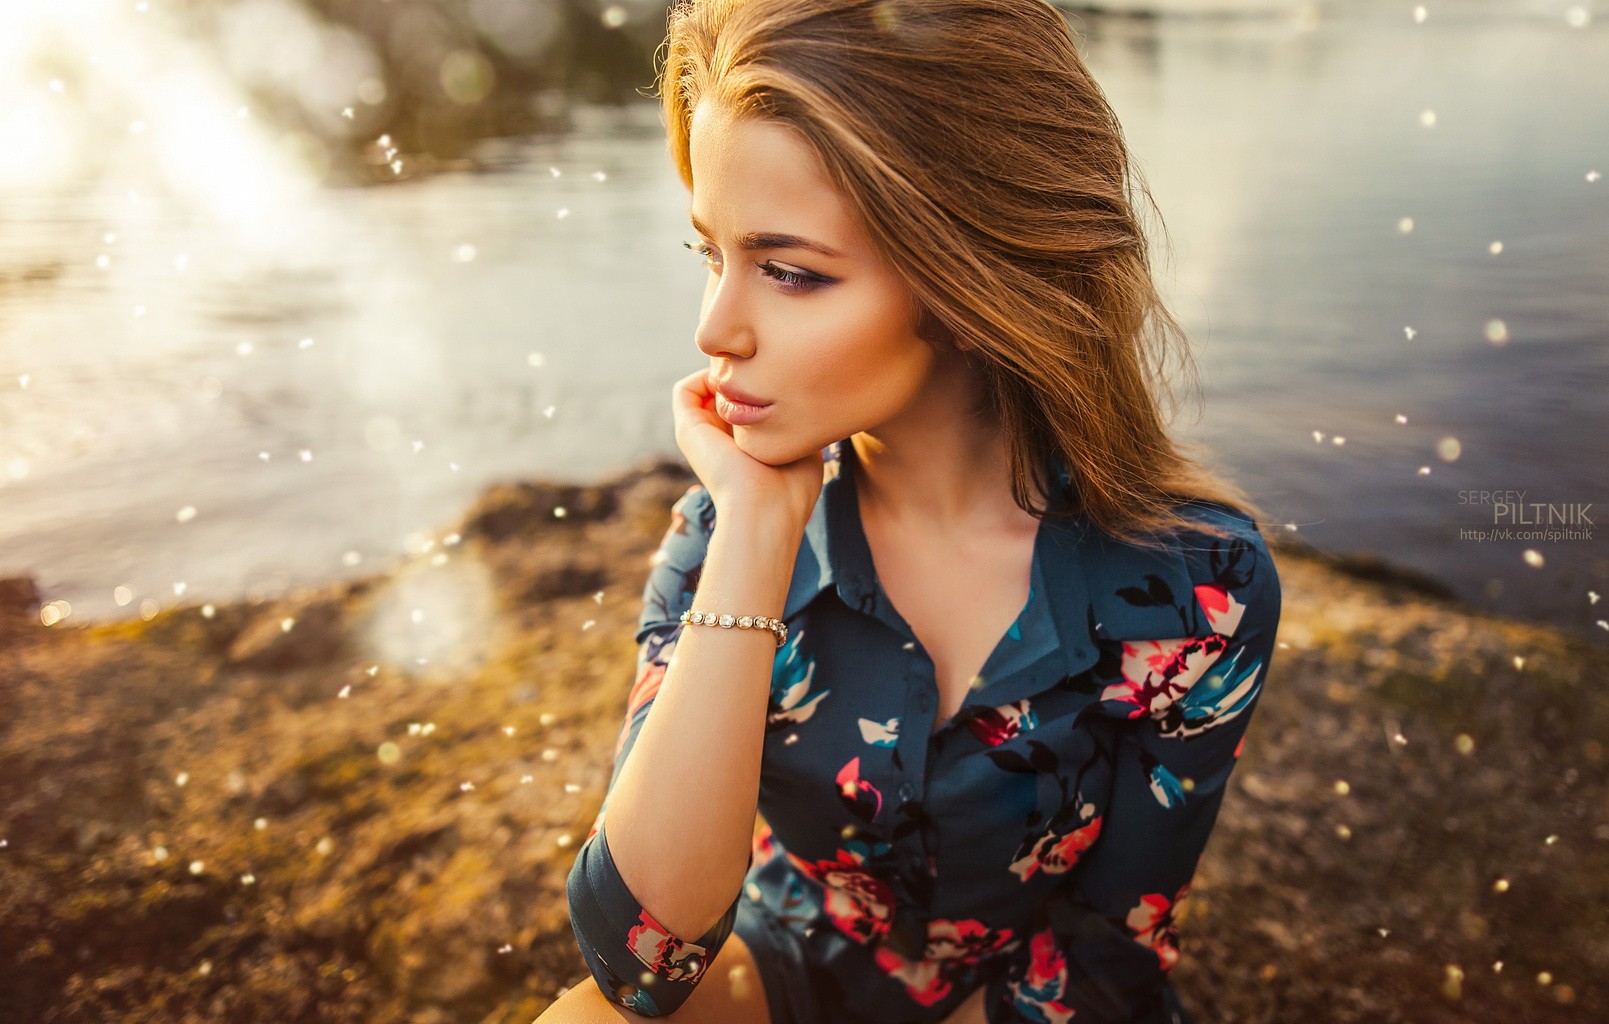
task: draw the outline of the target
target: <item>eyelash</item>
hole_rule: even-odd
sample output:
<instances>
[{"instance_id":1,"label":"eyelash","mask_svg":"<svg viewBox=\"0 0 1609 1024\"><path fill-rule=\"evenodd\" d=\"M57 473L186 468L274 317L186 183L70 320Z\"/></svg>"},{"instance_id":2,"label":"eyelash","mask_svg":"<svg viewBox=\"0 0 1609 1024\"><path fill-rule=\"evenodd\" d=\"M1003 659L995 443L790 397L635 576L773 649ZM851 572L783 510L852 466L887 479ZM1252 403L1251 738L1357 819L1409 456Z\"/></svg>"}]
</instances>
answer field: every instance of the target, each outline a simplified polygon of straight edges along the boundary
<instances>
[{"instance_id":1,"label":"eyelash","mask_svg":"<svg viewBox=\"0 0 1609 1024\"><path fill-rule=\"evenodd\" d=\"M768 263L756 264L761 271L784 286L789 291L806 291L813 287L827 282L818 278L791 271L783 270ZM683 241L683 245L690 250L703 256L707 266L714 253L710 246Z\"/></svg>"}]
</instances>

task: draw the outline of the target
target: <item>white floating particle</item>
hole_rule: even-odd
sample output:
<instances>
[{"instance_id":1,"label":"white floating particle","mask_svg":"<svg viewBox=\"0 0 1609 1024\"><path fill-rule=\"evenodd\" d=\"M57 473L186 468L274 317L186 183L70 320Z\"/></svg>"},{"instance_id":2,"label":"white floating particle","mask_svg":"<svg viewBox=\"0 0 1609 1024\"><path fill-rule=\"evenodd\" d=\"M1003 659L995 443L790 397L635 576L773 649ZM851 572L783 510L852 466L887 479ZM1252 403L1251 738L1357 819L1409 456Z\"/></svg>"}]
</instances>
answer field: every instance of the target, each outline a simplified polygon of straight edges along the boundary
<instances>
[{"instance_id":1,"label":"white floating particle","mask_svg":"<svg viewBox=\"0 0 1609 1024\"><path fill-rule=\"evenodd\" d=\"M175 777L174 781L177 786L184 787L188 782L190 777L188 772L180 771Z\"/></svg>"},{"instance_id":2,"label":"white floating particle","mask_svg":"<svg viewBox=\"0 0 1609 1024\"><path fill-rule=\"evenodd\" d=\"M1438 456L1441 460L1449 463L1457 460L1461 454L1461 444L1455 437L1447 436L1437 442L1436 451Z\"/></svg>"},{"instance_id":3,"label":"white floating particle","mask_svg":"<svg viewBox=\"0 0 1609 1024\"><path fill-rule=\"evenodd\" d=\"M1332 438L1332 444L1336 446L1341 446L1345 444L1346 438L1343 436L1338 435Z\"/></svg>"},{"instance_id":4,"label":"white floating particle","mask_svg":"<svg viewBox=\"0 0 1609 1024\"><path fill-rule=\"evenodd\" d=\"M143 305L137 305L133 307L132 314L135 318L143 317L146 313L147 307Z\"/></svg>"},{"instance_id":5,"label":"white floating particle","mask_svg":"<svg viewBox=\"0 0 1609 1024\"><path fill-rule=\"evenodd\" d=\"M568 208L562 208L557 211L556 216L559 219L564 219L568 217L569 213Z\"/></svg>"},{"instance_id":6,"label":"white floating particle","mask_svg":"<svg viewBox=\"0 0 1609 1024\"><path fill-rule=\"evenodd\" d=\"M192 505L187 505L178 510L176 514L176 518L179 523L188 522L195 518L198 510Z\"/></svg>"},{"instance_id":7,"label":"white floating particle","mask_svg":"<svg viewBox=\"0 0 1609 1024\"><path fill-rule=\"evenodd\" d=\"M313 457L313 453L308 449L301 449L298 454L301 461L305 463L311 461Z\"/></svg>"},{"instance_id":8,"label":"white floating particle","mask_svg":"<svg viewBox=\"0 0 1609 1024\"><path fill-rule=\"evenodd\" d=\"M607 175L605 171L600 170L594 172L593 175L594 180L601 182L607 180Z\"/></svg>"},{"instance_id":9,"label":"white floating particle","mask_svg":"<svg viewBox=\"0 0 1609 1024\"><path fill-rule=\"evenodd\" d=\"M497 949L498 954L505 954L511 952L513 949L513 945L505 943Z\"/></svg>"},{"instance_id":10,"label":"white floating particle","mask_svg":"<svg viewBox=\"0 0 1609 1024\"><path fill-rule=\"evenodd\" d=\"M1408 421L1405 415L1400 413L1395 415L1394 419L1397 424L1406 424Z\"/></svg>"},{"instance_id":11,"label":"white floating particle","mask_svg":"<svg viewBox=\"0 0 1609 1024\"><path fill-rule=\"evenodd\" d=\"M527 784L533 782L533 776L528 774L522 776L520 780L521 784Z\"/></svg>"},{"instance_id":12,"label":"white floating particle","mask_svg":"<svg viewBox=\"0 0 1609 1024\"><path fill-rule=\"evenodd\" d=\"M596 623L596 620L591 620L589 619L584 622L582 626L582 631L586 631L593 627Z\"/></svg>"},{"instance_id":13,"label":"white floating particle","mask_svg":"<svg viewBox=\"0 0 1609 1024\"><path fill-rule=\"evenodd\" d=\"M511 725L501 727L504 735L512 737L516 731L516 727Z\"/></svg>"},{"instance_id":14,"label":"white floating particle","mask_svg":"<svg viewBox=\"0 0 1609 1024\"><path fill-rule=\"evenodd\" d=\"M473 782L469 781L465 781L460 784L460 790L464 792L469 792L475 789Z\"/></svg>"},{"instance_id":15,"label":"white floating particle","mask_svg":"<svg viewBox=\"0 0 1609 1024\"><path fill-rule=\"evenodd\" d=\"M1315 430L1311 432L1315 443L1322 443L1325 436L1321 431Z\"/></svg>"},{"instance_id":16,"label":"white floating particle","mask_svg":"<svg viewBox=\"0 0 1609 1024\"><path fill-rule=\"evenodd\" d=\"M1525 662L1525 657L1517 655L1512 659L1515 669L1523 669Z\"/></svg>"},{"instance_id":17,"label":"white floating particle","mask_svg":"<svg viewBox=\"0 0 1609 1024\"><path fill-rule=\"evenodd\" d=\"M344 699L349 697L351 692L351 686L349 684L343 686L341 690L337 693L338 698Z\"/></svg>"},{"instance_id":18,"label":"white floating particle","mask_svg":"<svg viewBox=\"0 0 1609 1024\"><path fill-rule=\"evenodd\" d=\"M1422 126L1428 128L1434 127L1436 123L1436 115L1433 110L1427 109L1421 112L1419 119Z\"/></svg>"},{"instance_id":19,"label":"white floating particle","mask_svg":"<svg viewBox=\"0 0 1609 1024\"><path fill-rule=\"evenodd\" d=\"M544 411L544 416L550 419L553 418L556 408L555 406L549 406Z\"/></svg>"},{"instance_id":20,"label":"white floating particle","mask_svg":"<svg viewBox=\"0 0 1609 1024\"><path fill-rule=\"evenodd\" d=\"M1411 217L1404 217L1399 219L1397 227L1400 233L1406 234L1412 232L1415 223Z\"/></svg>"},{"instance_id":21,"label":"white floating particle","mask_svg":"<svg viewBox=\"0 0 1609 1024\"><path fill-rule=\"evenodd\" d=\"M456 262L465 263L473 261L477 255L477 247L470 243L462 243L455 248L453 257Z\"/></svg>"},{"instance_id":22,"label":"white floating particle","mask_svg":"<svg viewBox=\"0 0 1609 1024\"><path fill-rule=\"evenodd\" d=\"M533 352L528 354L527 359L528 365L534 368L542 367L545 363L545 357L542 353Z\"/></svg>"},{"instance_id":23,"label":"white floating particle","mask_svg":"<svg viewBox=\"0 0 1609 1024\"><path fill-rule=\"evenodd\" d=\"M328 835L321 838L315 847L316 852L321 855L328 855L333 849L333 841Z\"/></svg>"},{"instance_id":24,"label":"white floating particle","mask_svg":"<svg viewBox=\"0 0 1609 1024\"><path fill-rule=\"evenodd\" d=\"M1555 834L1551 834L1545 838L1544 841L1545 845L1554 845L1557 841L1559 837Z\"/></svg>"},{"instance_id":25,"label":"white floating particle","mask_svg":"<svg viewBox=\"0 0 1609 1024\"><path fill-rule=\"evenodd\" d=\"M390 164L390 168L394 174L400 174L402 167L402 160L393 160Z\"/></svg>"},{"instance_id":26,"label":"white floating particle","mask_svg":"<svg viewBox=\"0 0 1609 1024\"><path fill-rule=\"evenodd\" d=\"M1541 568L1544 564L1544 556L1539 552L1534 549L1527 548L1523 553L1523 560L1530 566L1534 568Z\"/></svg>"},{"instance_id":27,"label":"white floating particle","mask_svg":"<svg viewBox=\"0 0 1609 1024\"><path fill-rule=\"evenodd\" d=\"M261 451L257 454L260 460L265 462L270 461L271 457L270 453L266 451Z\"/></svg>"},{"instance_id":28,"label":"white floating particle","mask_svg":"<svg viewBox=\"0 0 1609 1024\"><path fill-rule=\"evenodd\" d=\"M420 731L421 735L427 736L433 733L436 729L436 724L433 722L427 722L422 727Z\"/></svg>"},{"instance_id":29,"label":"white floating particle","mask_svg":"<svg viewBox=\"0 0 1609 1024\"><path fill-rule=\"evenodd\" d=\"M293 629L296 622L295 617L288 616L281 619L280 626L283 632L287 633Z\"/></svg>"},{"instance_id":30,"label":"white floating particle","mask_svg":"<svg viewBox=\"0 0 1609 1024\"><path fill-rule=\"evenodd\" d=\"M248 872L240 876L241 884L249 886L255 884L256 878L254 874Z\"/></svg>"},{"instance_id":31,"label":"white floating particle","mask_svg":"<svg viewBox=\"0 0 1609 1024\"><path fill-rule=\"evenodd\" d=\"M176 596L182 596L185 592L187 588L187 584L182 581L173 583L173 591Z\"/></svg>"},{"instance_id":32,"label":"white floating particle","mask_svg":"<svg viewBox=\"0 0 1609 1024\"><path fill-rule=\"evenodd\" d=\"M424 618L424 613L422 609L416 608L410 611L410 618L413 623L417 624L422 622Z\"/></svg>"},{"instance_id":33,"label":"white floating particle","mask_svg":"<svg viewBox=\"0 0 1609 1024\"><path fill-rule=\"evenodd\" d=\"M253 350L253 345L250 341L242 342L237 345L237 354L242 356L249 355Z\"/></svg>"},{"instance_id":34,"label":"white floating particle","mask_svg":"<svg viewBox=\"0 0 1609 1024\"><path fill-rule=\"evenodd\" d=\"M200 860L193 860L189 863L188 870L193 875L199 875L203 873L205 868L204 861Z\"/></svg>"},{"instance_id":35,"label":"white floating particle","mask_svg":"<svg viewBox=\"0 0 1609 1024\"><path fill-rule=\"evenodd\" d=\"M141 120L134 120L129 125L128 130L130 134L138 135L144 133L146 126L145 122Z\"/></svg>"},{"instance_id":36,"label":"white floating particle","mask_svg":"<svg viewBox=\"0 0 1609 1024\"><path fill-rule=\"evenodd\" d=\"M385 765L394 765L400 760L401 750L394 742L386 741L379 745L376 752L378 760Z\"/></svg>"},{"instance_id":37,"label":"white floating particle","mask_svg":"<svg viewBox=\"0 0 1609 1024\"><path fill-rule=\"evenodd\" d=\"M97 256L95 261L97 268L106 269L110 264L110 257L104 253Z\"/></svg>"},{"instance_id":38,"label":"white floating particle","mask_svg":"<svg viewBox=\"0 0 1609 1024\"><path fill-rule=\"evenodd\" d=\"M1494 241L1489 244L1488 250L1492 255L1496 255L1502 252L1504 247L1502 241Z\"/></svg>"},{"instance_id":39,"label":"white floating particle","mask_svg":"<svg viewBox=\"0 0 1609 1024\"><path fill-rule=\"evenodd\" d=\"M561 505L553 509L553 514L555 518L565 518L567 514L567 509Z\"/></svg>"},{"instance_id":40,"label":"white floating particle","mask_svg":"<svg viewBox=\"0 0 1609 1024\"><path fill-rule=\"evenodd\" d=\"M1590 183L1593 183L1599 180L1601 176L1599 172L1595 169L1588 171L1585 176L1585 180Z\"/></svg>"},{"instance_id":41,"label":"white floating particle","mask_svg":"<svg viewBox=\"0 0 1609 1024\"><path fill-rule=\"evenodd\" d=\"M48 84L50 91L60 93L64 91L64 84L60 78L52 78Z\"/></svg>"},{"instance_id":42,"label":"white floating particle","mask_svg":"<svg viewBox=\"0 0 1609 1024\"><path fill-rule=\"evenodd\" d=\"M1506 344L1509 340L1509 333L1505 322L1499 319L1487 320L1484 329L1485 338L1493 345L1500 347Z\"/></svg>"},{"instance_id":43,"label":"white floating particle","mask_svg":"<svg viewBox=\"0 0 1609 1024\"><path fill-rule=\"evenodd\" d=\"M578 784L574 783L566 783L564 786L564 791L571 794L580 792L582 787Z\"/></svg>"},{"instance_id":44,"label":"white floating particle","mask_svg":"<svg viewBox=\"0 0 1609 1024\"><path fill-rule=\"evenodd\" d=\"M1564 17L1567 24L1573 28L1583 28L1589 25L1592 19L1590 10L1586 7L1577 5L1566 9Z\"/></svg>"},{"instance_id":45,"label":"white floating particle","mask_svg":"<svg viewBox=\"0 0 1609 1024\"><path fill-rule=\"evenodd\" d=\"M423 449L424 443L422 440L416 439L411 442L413 452L417 453Z\"/></svg>"},{"instance_id":46,"label":"white floating particle","mask_svg":"<svg viewBox=\"0 0 1609 1024\"><path fill-rule=\"evenodd\" d=\"M197 966L197 974L203 977L210 975L213 966L211 960L204 960Z\"/></svg>"},{"instance_id":47,"label":"white floating particle","mask_svg":"<svg viewBox=\"0 0 1609 1024\"><path fill-rule=\"evenodd\" d=\"M557 760L559 756L559 751L554 748L545 748L541 754L541 759L546 762L553 762Z\"/></svg>"},{"instance_id":48,"label":"white floating particle","mask_svg":"<svg viewBox=\"0 0 1609 1024\"><path fill-rule=\"evenodd\" d=\"M1406 340L1413 340L1417 333L1416 329L1411 326L1404 326L1404 332Z\"/></svg>"},{"instance_id":49,"label":"white floating particle","mask_svg":"<svg viewBox=\"0 0 1609 1024\"><path fill-rule=\"evenodd\" d=\"M1417 475L1422 476L1428 476L1431 472L1431 468L1428 466L1420 466L1417 471Z\"/></svg>"},{"instance_id":50,"label":"white floating particle","mask_svg":"<svg viewBox=\"0 0 1609 1024\"><path fill-rule=\"evenodd\" d=\"M20 388L25 389L28 387L32 376L28 374L21 374L18 378Z\"/></svg>"},{"instance_id":51,"label":"white floating particle","mask_svg":"<svg viewBox=\"0 0 1609 1024\"><path fill-rule=\"evenodd\" d=\"M341 116L345 119L351 120L355 118L355 113L353 107L346 107L342 109Z\"/></svg>"},{"instance_id":52,"label":"white floating particle","mask_svg":"<svg viewBox=\"0 0 1609 1024\"><path fill-rule=\"evenodd\" d=\"M1416 23L1420 24L1424 23L1428 15L1425 5L1416 5L1413 9L1413 18Z\"/></svg>"},{"instance_id":53,"label":"white floating particle","mask_svg":"<svg viewBox=\"0 0 1609 1024\"><path fill-rule=\"evenodd\" d=\"M152 849L151 854L153 860L159 863L164 862L168 859L169 851L163 846L158 846Z\"/></svg>"},{"instance_id":54,"label":"white floating particle","mask_svg":"<svg viewBox=\"0 0 1609 1024\"><path fill-rule=\"evenodd\" d=\"M543 712L539 718L539 723L543 726L550 726L557 720L557 716L551 712Z\"/></svg>"},{"instance_id":55,"label":"white floating particle","mask_svg":"<svg viewBox=\"0 0 1609 1024\"><path fill-rule=\"evenodd\" d=\"M1599 601L1600 597L1598 593L1589 590L1588 592L1589 604L1595 604Z\"/></svg>"},{"instance_id":56,"label":"white floating particle","mask_svg":"<svg viewBox=\"0 0 1609 1024\"><path fill-rule=\"evenodd\" d=\"M301 349L306 349L314 345L314 339L310 337L303 337L298 343L298 347Z\"/></svg>"},{"instance_id":57,"label":"white floating particle","mask_svg":"<svg viewBox=\"0 0 1609 1024\"><path fill-rule=\"evenodd\" d=\"M254 829L261 831L266 829L268 825L268 820L264 817L259 817L254 820Z\"/></svg>"},{"instance_id":58,"label":"white floating particle","mask_svg":"<svg viewBox=\"0 0 1609 1024\"><path fill-rule=\"evenodd\" d=\"M555 841L558 846L562 848L567 848L573 840L571 835L567 833L561 833Z\"/></svg>"}]
</instances>

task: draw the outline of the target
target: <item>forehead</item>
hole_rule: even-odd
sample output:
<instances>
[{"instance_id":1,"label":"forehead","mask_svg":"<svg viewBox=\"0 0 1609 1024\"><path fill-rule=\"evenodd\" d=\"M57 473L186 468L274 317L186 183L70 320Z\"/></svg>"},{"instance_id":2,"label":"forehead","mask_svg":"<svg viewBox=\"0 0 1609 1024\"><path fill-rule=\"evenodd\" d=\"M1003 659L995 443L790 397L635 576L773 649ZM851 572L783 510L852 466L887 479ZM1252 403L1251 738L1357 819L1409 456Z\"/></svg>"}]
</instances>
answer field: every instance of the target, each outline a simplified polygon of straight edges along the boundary
<instances>
[{"instance_id":1,"label":"forehead","mask_svg":"<svg viewBox=\"0 0 1609 1024\"><path fill-rule=\"evenodd\" d=\"M733 116L726 110L705 99L693 111L689 134L690 158L694 183L690 212L712 230L734 235L746 232L787 232L815 239L846 253L862 244L862 234L813 149L797 131L780 122Z\"/></svg>"}]
</instances>

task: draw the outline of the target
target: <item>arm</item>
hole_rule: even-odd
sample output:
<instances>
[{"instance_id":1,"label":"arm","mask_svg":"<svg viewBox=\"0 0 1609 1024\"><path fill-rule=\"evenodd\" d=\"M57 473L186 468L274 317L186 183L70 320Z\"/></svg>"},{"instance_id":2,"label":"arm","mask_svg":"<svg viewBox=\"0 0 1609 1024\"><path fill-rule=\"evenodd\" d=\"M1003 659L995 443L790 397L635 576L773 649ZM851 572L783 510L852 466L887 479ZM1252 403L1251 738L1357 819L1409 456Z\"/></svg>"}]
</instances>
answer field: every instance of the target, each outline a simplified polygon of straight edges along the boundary
<instances>
[{"instance_id":1,"label":"arm","mask_svg":"<svg viewBox=\"0 0 1609 1024\"><path fill-rule=\"evenodd\" d=\"M989 1024L1076 1021L1080 1024L1173 1024L1174 998L1166 977L1178 958L1174 917L1209 837L1260 693L1274 647L1281 602L1280 585L1271 559L1259 544L1252 568L1227 588L1215 585L1196 588L1216 632L1209 638L1158 642L1185 657L1194 681L1168 708L1126 720L1110 719L1114 768L1112 795L1098 839L1047 902L1044 927L1025 934L1023 945L1010 957L1005 971L989 980L986 1004Z\"/></svg>"},{"instance_id":2,"label":"arm","mask_svg":"<svg viewBox=\"0 0 1609 1024\"><path fill-rule=\"evenodd\" d=\"M673 507L672 523L652 561L639 623L637 669L604 802L566 880L571 922L589 970L607 999L645 1016L669 1015L687 999L731 931L743 879L749 866L775 638L766 630L683 627L678 617L690 607L717 611L780 617L800 536L742 508L731 509L719 534L714 531L715 511L708 492L694 484Z\"/></svg>"}]
</instances>

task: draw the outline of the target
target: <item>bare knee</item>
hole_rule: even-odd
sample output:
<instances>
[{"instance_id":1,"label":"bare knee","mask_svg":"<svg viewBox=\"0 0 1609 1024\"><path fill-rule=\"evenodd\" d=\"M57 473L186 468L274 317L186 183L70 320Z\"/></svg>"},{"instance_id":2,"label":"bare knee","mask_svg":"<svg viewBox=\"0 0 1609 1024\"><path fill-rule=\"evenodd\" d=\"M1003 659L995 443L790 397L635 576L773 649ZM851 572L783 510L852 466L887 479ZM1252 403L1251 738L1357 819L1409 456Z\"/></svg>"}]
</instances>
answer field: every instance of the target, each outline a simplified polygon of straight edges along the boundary
<instances>
[{"instance_id":1,"label":"bare knee","mask_svg":"<svg viewBox=\"0 0 1609 1024\"><path fill-rule=\"evenodd\" d=\"M605 998L592 978L587 977L564 993L535 1020L532 1024L618 1024L622 1021L635 1022L652 1020L619 1006Z\"/></svg>"}]
</instances>

